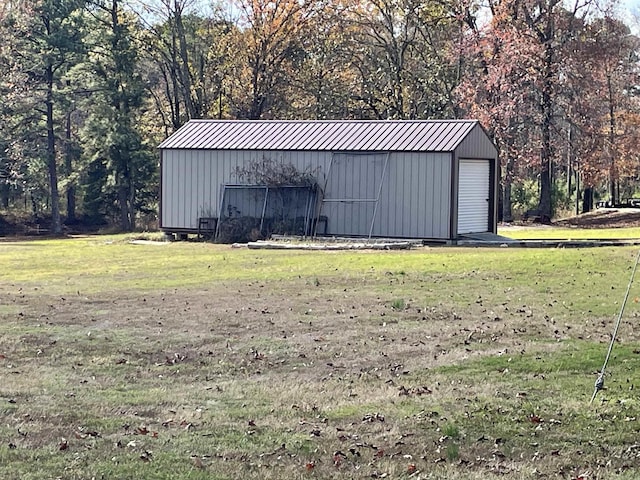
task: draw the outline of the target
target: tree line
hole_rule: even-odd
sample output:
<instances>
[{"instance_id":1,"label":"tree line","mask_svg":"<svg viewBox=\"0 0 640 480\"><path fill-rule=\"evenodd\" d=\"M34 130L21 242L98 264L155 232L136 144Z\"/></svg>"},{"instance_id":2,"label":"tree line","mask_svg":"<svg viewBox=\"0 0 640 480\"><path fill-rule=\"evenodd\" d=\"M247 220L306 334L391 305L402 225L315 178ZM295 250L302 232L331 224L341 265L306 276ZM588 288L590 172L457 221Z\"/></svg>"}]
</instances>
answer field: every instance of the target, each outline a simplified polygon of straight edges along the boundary
<instances>
[{"instance_id":1,"label":"tree line","mask_svg":"<svg viewBox=\"0 0 640 480\"><path fill-rule=\"evenodd\" d=\"M159 172L156 145L188 120L196 118L245 119L479 119L499 149L501 161L502 216L509 221L515 209L534 206L542 219L549 220L556 210L581 202L587 210L595 193L615 205L635 193L638 171L639 99L638 39L616 4L594 0L364 0L235 0L231 3L206 5L190 0L5 0L0 10L0 213L20 212L49 219L52 233L61 233L65 223L111 224L126 232L154 217L157 208Z\"/></svg>"}]
</instances>

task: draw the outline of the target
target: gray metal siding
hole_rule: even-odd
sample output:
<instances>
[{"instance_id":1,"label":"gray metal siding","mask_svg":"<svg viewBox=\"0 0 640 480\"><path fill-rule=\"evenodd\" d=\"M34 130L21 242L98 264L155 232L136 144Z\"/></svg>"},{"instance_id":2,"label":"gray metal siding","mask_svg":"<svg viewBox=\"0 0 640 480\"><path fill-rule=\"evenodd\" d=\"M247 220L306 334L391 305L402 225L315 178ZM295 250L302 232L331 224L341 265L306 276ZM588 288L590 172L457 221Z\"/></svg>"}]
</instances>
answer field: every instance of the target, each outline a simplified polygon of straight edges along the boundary
<instances>
[{"instance_id":1,"label":"gray metal siding","mask_svg":"<svg viewBox=\"0 0 640 480\"><path fill-rule=\"evenodd\" d=\"M300 170L310 169L314 171L320 167L320 183L324 183L324 176L331 156L330 152L282 152L236 151L188 150L163 150L163 168L161 196L163 200L162 217L162 225L164 229L197 229L198 217L211 216L218 216L218 210L222 192L222 188L225 183L238 183L238 179L234 173L236 169L252 160L258 160L265 156L293 164Z\"/></svg>"},{"instance_id":2,"label":"gray metal siding","mask_svg":"<svg viewBox=\"0 0 640 480\"><path fill-rule=\"evenodd\" d=\"M375 202L363 201L377 198L380 186L383 181L384 171L387 154L383 153L375 154L346 154L338 153L333 155L328 181L325 190L325 200L322 213L328 217L328 233L339 235L368 235L371 225L375 208ZM352 200L338 203L334 200Z\"/></svg>"},{"instance_id":3,"label":"gray metal siding","mask_svg":"<svg viewBox=\"0 0 640 480\"><path fill-rule=\"evenodd\" d=\"M450 155L438 153L392 153L390 159L373 232L373 236L444 239L448 239L450 201L449 197L450 173Z\"/></svg>"},{"instance_id":4,"label":"gray metal siding","mask_svg":"<svg viewBox=\"0 0 640 480\"><path fill-rule=\"evenodd\" d=\"M206 150L163 150L162 200L162 224L164 229L197 229L198 216L217 216L223 183L237 183L238 179L232 174L236 168L252 160L257 160L265 156L295 165L298 169L316 172L320 185L324 186L332 152L307 151L303 152L222 151ZM448 239L451 173L450 168L450 155L441 153L407 153L391 153L382 188L373 231L373 236L392 237ZM387 153L376 153L372 163L368 164L363 160L345 165L337 179L337 193L351 196L346 198L376 196ZM354 208L354 204L342 204L325 204L322 213L328 217L328 234L368 236L375 204L365 204L363 208Z\"/></svg>"},{"instance_id":5,"label":"gray metal siding","mask_svg":"<svg viewBox=\"0 0 640 480\"><path fill-rule=\"evenodd\" d=\"M490 140L478 122L474 127L465 137L455 151L458 158L494 159L498 157L498 151Z\"/></svg>"},{"instance_id":6,"label":"gray metal siding","mask_svg":"<svg viewBox=\"0 0 640 480\"><path fill-rule=\"evenodd\" d=\"M390 237L447 239L449 235L451 164L449 154L433 153L411 153L398 152L390 154L386 172L382 175L387 154L381 153L370 155L356 155L344 157L359 159L352 162L350 167L343 167L336 191L327 193L337 199L336 192L345 198L376 198L380 181L383 180L377 210L374 203L347 203L343 204L325 203L322 213L328 216L328 233L335 235L354 235L365 236L369 234L374 210L376 210L376 216L372 233L375 237ZM332 167L332 177L335 172Z\"/></svg>"}]
</instances>

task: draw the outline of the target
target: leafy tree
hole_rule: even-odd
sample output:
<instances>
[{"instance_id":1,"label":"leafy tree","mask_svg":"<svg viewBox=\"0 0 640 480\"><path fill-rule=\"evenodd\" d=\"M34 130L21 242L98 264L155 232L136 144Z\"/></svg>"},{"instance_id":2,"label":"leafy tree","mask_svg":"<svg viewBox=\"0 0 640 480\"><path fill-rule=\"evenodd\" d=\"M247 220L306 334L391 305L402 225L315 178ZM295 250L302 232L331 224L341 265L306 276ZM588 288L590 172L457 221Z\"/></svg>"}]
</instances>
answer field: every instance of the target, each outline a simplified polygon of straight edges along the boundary
<instances>
[{"instance_id":1,"label":"leafy tree","mask_svg":"<svg viewBox=\"0 0 640 480\"><path fill-rule=\"evenodd\" d=\"M590 0L580 0L568 6L558 0L499 0L490 3L491 19L485 28L476 28L473 33L477 76L466 78L466 97L479 107L483 102L493 107L500 114L490 121L501 148L511 162L525 163L527 168L534 168L539 179L540 191L538 209L542 220L550 221L552 214L552 179L555 161L559 158L560 119L566 118L566 106L564 92L572 89L566 84L569 77L567 57L571 57L573 43L584 27L589 11ZM512 152L520 151L523 144L535 147L516 158L510 156ZM478 103L469 93L476 88L480 93ZM513 174L515 165L508 164L507 175Z\"/></svg>"},{"instance_id":2,"label":"leafy tree","mask_svg":"<svg viewBox=\"0 0 640 480\"><path fill-rule=\"evenodd\" d=\"M140 46L137 37L140 27L132 13L125 10L120 0L104 0L92 3L91 10L94 19L93 34L88 38L89 58L83 69L88 81L92 83L91 107L82 133L87 152L91 159L89 169L91 182L88 189L86 201L93 211L117 216L120 228L125 231L134 230L136 214L153 184L154 161L150 151L145 146L140 133L139 120L144 98L144 86L138 68ZM113 211L113 204L118 208Z\"/></svg>"},{"instance_id":3,"label":"leafy tree","mask_svg":"<svg viewBox=\"0 0 640 480\"><path fill-rule=\"evenodd\" d=\"M296 73L285 87L289 102L287 116L294 118L309 119L344 119L353 118L357 109L356 102L353 98L353 87L356 83L355 71L348 67L350 55L345 33L338 17L329 8L322 12L318 12L310 18L306 33L301 40L301 57Z\"/></svg>"},{"instance_id":4,"label":"leafy tree","mask_svg":"<svg viewBox=\"0 0 640 480\"><path fill-rule=\"evenodd\" d=\"M447 3L429 5L413 0L370 0L346 2L340 11L351 52L348 64L357 74L358 84L353 91L371 117L381 119L438 118L451 117L454 113L451 93L455 84L455 68L449 55L451 43L457 24L446 8Z\"/></svg>"},{"instance_id":5,"label":"leafy tree","mask_svg":"<svg viewBox=\"0 0 640 480\"><path fill-rule=\"evenodd\" d=\"M280 104L280 110L286 110L282 105L289 102L280 94L293 76L303 55L302 42L309 21L315 10L315 4L293 0L238 0L238 7L243 15L239 26L242 33L238 40L237 51L243 56L243 65L238 76L238 81L234 86L234 115L239 118L258 119L265 117L277 117L277 108Z\"/></svg>"},{"instance_id":6,"label":"leafy tree","mask_svg":"<svg viewBox=\"0 0 640 480\"><path fill-rule=\"evenodd\" d=\"M15 166L24 161L23 167L13 168L14 175L18 172L38 173L38 160L43 160L48 181L49 201L52 220L51 232L59 235L62 231L59 200L58 167L59 162L57 148L59 137L56 107L60 101L60 92L63 86L62 77L81 52L81 9L84 2L80 0L29 0L15 5L3 14L1 28L7 32L12 55L16 58L8 62L8 74L2 88L6 101L4 114L13 117L12 126L4 129L9 138L9 156L13 157ZM33 178L27 178L27 188L33 191ZM5 66L8 58L3 54Z\"/></svg>"},{"instance_id":7,"label":"leafy tree","mask_svg":"<svg viewBox=\"0 0 640 480\"><path fill-rule=\"evenodd\" d=\"M638 85L637 58L638 40L621 21L606 15L589 23L579 41L573 61L581 63L575 83L581 89L577 95L572 120L578 135L576 140L587 144L581 147L581 157L588 182L593 185L602 182L607 184L608 196L613 205L620 202L619 181L625 178L636 178L638 171L637 137L638 119L638 99L636 90Z\"/></svg>"},{"instance_id":8,"label":"leafy tree","mask_svg":"<svg viewBox=\"0 0 640 480\"><path fill-rule=\"evenodd\" d=\"M149 42L145 53L150 63L146 66L148 87L164 125L166 134L173 132L189 119L215 116L221 118L229 108L224 87L231 75L230 65L234 56L230 39L235 28L231 22L224 20L218 11L208 18L189 8L190 2L186 0L161 0L154 8L148 7L154 14L155 23L148 25L146 31Z\"/></svg>"}]
</instances>

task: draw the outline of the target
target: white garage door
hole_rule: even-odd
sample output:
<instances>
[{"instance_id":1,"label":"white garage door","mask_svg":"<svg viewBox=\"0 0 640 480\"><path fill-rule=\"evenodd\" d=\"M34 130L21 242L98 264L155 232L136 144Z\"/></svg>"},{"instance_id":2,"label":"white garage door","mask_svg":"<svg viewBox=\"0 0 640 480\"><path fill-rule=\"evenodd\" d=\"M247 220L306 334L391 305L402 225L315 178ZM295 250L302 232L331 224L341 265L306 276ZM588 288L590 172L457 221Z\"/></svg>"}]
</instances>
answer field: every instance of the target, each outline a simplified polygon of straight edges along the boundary
<instances>
[{"instance_id":1,"label":"white garage door","mask_svg":"<svg viewBox=\"0 0 640 480\"><path fill-rule=\"evenodd\" d=\"M473 160L461 159L459 167L458 210L458 234L488 232L489 230L489 210L490 202L489 198L490 174L489 160Z\"/></svg>"}]
</instances>

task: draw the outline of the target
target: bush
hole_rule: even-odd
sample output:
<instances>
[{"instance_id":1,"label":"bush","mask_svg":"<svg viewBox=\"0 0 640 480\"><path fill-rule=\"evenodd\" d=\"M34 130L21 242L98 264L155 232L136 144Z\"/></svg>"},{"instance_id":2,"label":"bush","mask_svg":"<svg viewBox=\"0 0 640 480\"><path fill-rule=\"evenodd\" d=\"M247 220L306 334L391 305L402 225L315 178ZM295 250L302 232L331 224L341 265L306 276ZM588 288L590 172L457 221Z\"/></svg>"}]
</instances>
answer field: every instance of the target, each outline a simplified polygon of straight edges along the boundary
<instances>
[{"instance_id":1,"label":"bush","mask_svg":"<svg viewBox=\"0 0 640 480\"><path fill-rule=\"evenodd\" d=\"M514 217L518 217L522 218L527 211L536 210L539 204L540 194L537 180L526 180L518 184L513 183L511 196L512 202L512 209ZM575 192L568 194L566 187L565 179L558 180L552 183L552 218L560 214L563 216L575 210Z\"/></svg>"},{"instance_id":2,"label":"bush","mask_svg":"<svg viewBox=\"0 0 640 480\"><path fill-rule=\"evenodd\" d=\"M246 243L250 241L255 241L264 238L260 231L260 220L253 217L234 217L230 218L222 219L219 224L217 242L226 244L235 243Z\"/></svg>"},{"instance_id":3,"label":"bush","mask_svg":"<svg viewBox=\"0 0 640 480\"><path fill-rule=\"evenodd\" d=\"M537 181L530 180L526 180L521 183L513 183L511 195L512 203L512 211L515 218L521 217L529 210L533 210L538 207L539 198L539 194Z\"/></svg>"}]
</instances>

